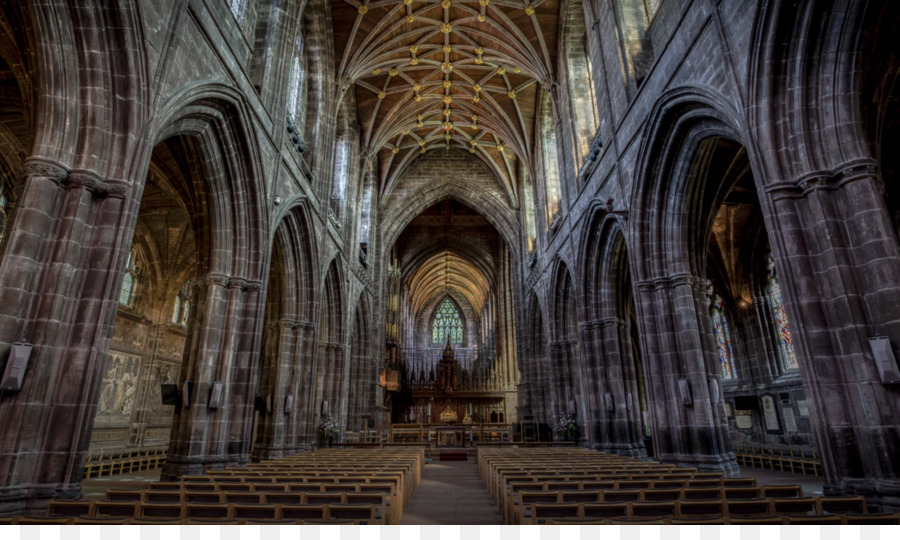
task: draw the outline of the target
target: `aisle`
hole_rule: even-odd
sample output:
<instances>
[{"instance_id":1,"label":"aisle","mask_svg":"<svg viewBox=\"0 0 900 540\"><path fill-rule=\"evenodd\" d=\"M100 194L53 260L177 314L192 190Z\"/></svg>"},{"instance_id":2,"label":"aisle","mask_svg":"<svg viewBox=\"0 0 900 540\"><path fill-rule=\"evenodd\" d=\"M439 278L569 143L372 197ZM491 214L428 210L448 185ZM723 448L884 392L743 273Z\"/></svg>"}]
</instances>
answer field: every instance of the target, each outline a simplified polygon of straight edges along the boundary
<instances>
[{"instance_id":1,"label":"aisle","mask_svg":"<svg viewBox=\"0 0 900 540\"><path fill-rule=\"evenodd\" d=\"M472 461L446 462L437 461L426 465L423 476L403 514L400 525L421 525L444 524L450 525L489 524L503 524L503 520L498 508L485 487L478 473L476 464Z\"/></svg>"}]
</instances>

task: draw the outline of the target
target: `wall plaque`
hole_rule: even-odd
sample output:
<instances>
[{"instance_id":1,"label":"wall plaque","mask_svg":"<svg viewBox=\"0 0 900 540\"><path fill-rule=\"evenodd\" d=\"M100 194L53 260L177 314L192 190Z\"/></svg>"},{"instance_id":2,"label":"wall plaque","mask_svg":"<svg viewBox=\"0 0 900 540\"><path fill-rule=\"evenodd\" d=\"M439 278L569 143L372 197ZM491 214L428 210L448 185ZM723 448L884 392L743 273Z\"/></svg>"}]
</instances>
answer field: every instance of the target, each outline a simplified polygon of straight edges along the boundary
<instances>
[{"instance_id":1,"label":"wall plaque","mask_svg":"<svg viewBox=\"0 0 900 540\"><path fill-rule=\"evenodd\" d=\"M793 410L789 408L782 409L782 413L784 424L784 428L786 432L798 432L797 427L795 419Z\"/></svg>"},{"instance_id":2,"label":"wall plaque","mask_svg":"<svg viewBox=\"0 0 900 540\"><path fill-rule=\"evenodd\" d=\"M808 405L806 400L798 400L797 403L799 415L805 417L809 417L809 412Z\"/></svg>"},{"instance_id":3,"label":"wall plaque","mask_svg":"<svg viewBox=\"0 0 900 540\"><path fill-rule=\"evenodd\" d=\"M779 427L778 416L774 398L770 395L765 395L761 397L762 407L767 431L772 431L779 432Z\"/></svg>"},{"instance_id":4,"label":"wall plaque","mask_svg":"<svg viewBox=\"0 0 900 540\"><path fill-rule=\"evenodd\" d=\"M749 430L753 428L752 416L748 415L735 415L736 426L738 429Z\"/></svg>"}]
</instances>

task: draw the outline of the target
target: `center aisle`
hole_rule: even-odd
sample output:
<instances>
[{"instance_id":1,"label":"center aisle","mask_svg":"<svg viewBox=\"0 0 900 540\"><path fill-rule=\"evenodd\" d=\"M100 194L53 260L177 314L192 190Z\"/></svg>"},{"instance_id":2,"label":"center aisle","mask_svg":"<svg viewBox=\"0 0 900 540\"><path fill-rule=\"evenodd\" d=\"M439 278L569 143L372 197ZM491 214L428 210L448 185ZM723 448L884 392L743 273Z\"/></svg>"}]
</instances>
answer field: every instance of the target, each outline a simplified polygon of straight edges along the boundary
<instances>
[{"instance_id":1,"label":"center aisle","mask_svg":"<svg viewBox=\"0 0 900 540\"><path fill-rule=\"evenodd\" d=\"M437 524L456 525L492 524L503 525L503 519L496 504L483 484L475 463L471 461L437 461L425 465L424 473L407 506L404 510L400 525L433 525Z\"/></svg>"}]
</instances>

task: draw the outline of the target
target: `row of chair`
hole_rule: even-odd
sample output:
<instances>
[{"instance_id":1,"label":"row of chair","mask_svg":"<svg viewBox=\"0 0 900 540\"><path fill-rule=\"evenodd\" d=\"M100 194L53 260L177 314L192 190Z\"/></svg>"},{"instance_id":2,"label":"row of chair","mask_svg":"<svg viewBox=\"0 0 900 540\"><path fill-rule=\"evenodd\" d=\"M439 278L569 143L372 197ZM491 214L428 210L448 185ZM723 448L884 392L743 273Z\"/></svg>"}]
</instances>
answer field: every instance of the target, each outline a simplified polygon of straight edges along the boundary
<instances>
[{"instance_id":1,"label":"row of chair","mask_svg":"<svg viewBox=\"0 0 900 540\"><path fill-rule=\"evenodd\" d=\"M225 491L208 492L137 490L111 490L107 492L105 501L124 502L177 503L227 503L250 504L285 504L290 505L313 504L351 504L355 503L374 504L381 508L390 507L390 485L379 485L378 491L366 492L347 491L329 492L314 491L280 492ZM70 504L62 500L59 504Z\"/></svg>"},{"instance_id":2,"label":"row of chair","mask_svg":"<svg viewBox=\"0 0 900 540\"><path fill-rule=\"evenodd\" d=\"M706 516L740 517L749 516L783 516L790 515L819 516L839 514L867 514L864 498L858 496L837 499L820 497L745 499L740 500L654 501L639 501L596 503L592 502L533 502L520 506L521 511L517 518L517 524L546 524L547 520L564 517L605 519L620 518L694 518Z\"/></svg>"},{"instance_id":3,"label":"row of chair","mask_svg":"<svg viewBox=\"0 0 900 540\"><path fill-rule=\"evenodd\" d=\"M166 447L156 447L137 450L101 450L97 453L88 456L83 472L85 478L92 478L122 474L146 470L151 470L161 467L166 461Z\"/></svg>"},{"instance_id":4,"label":"row of chair","mask_svg":"<svg viewBox=\"0 0 900 540\"><path fill-rule=\"evenodd\" d=\"M789 445L785 446L781 445L775 446L751 444L734 444L734 453L737 461L741 466L775 470L786 472L805 474L812 474L816 476L821 476L821 463L814 448L806 448L799 446Z\"/></svg>"},{"instance_id":5,"label":"row of chair","mask_svg":"<svg viewBox=\"0 0 900 540\"><path fill-rule=\"evenodd\" d=\"M206 502L156 503L137 501L132 502L118 501L52 501L47 512L48 518L105 517L186 520L200 519L219 520L258 520L291 521L311 519L348 519L357 521L361 524L385 524L380 504L366 503L290 504L242 503L212 503Z\"/></svg>"},{"instance_id":6,"label":"row of chair","mask_svg":"<svg viewBox=\"0 0 900 540\"><path fill-rule=\"evenodd\" d=\"M677 518L618 518L606 519L584 518L564 518L548 519L546 525L900 525L900 513L881 513L879 514L864 514L854 515L850 514L818 515L757 516L733 517L716 516Z\"/></svg>"}]
</instances>

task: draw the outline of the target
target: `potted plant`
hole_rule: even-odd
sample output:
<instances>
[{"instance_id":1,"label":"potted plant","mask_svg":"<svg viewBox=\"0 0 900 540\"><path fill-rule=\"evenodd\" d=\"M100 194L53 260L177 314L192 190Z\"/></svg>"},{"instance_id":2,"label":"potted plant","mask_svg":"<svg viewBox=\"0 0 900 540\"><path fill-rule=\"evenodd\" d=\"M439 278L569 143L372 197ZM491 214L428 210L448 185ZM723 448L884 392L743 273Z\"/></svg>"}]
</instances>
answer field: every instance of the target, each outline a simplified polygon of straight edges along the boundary
<instances>
[{"instance_id":1,"label":"potted plant","mask_svg":"<svg viewBox=\"0 0 900 540\"><path fill-rule=\"evenodd\" d=\"M327 447L331 447L333 442L334 438L340 434L340 426L332 416L326 413L323 417L318 429L318 433L320 441L326 443Z\"/></svg>"},{"instance_id":2,"label":"potted plant","mask_svg":"<svg viewBox=\"0 0 900 540\"><path fill-rule=\"evenodd\" d=\"M554 430L559 440L568 441L573 441L577 439L578 430L578 426L575 421L574 415L567 413L561 413L558 417Z\"/></svg>"}]
</instances>

